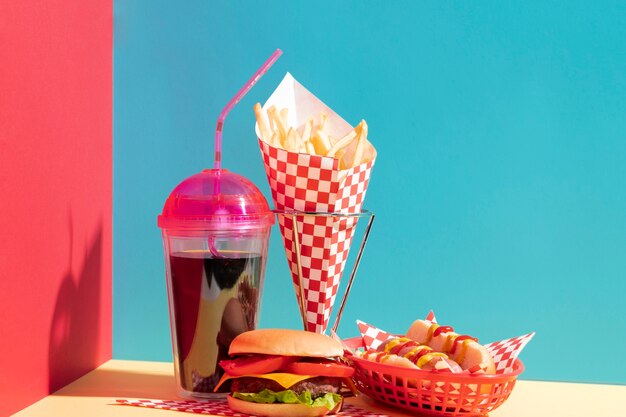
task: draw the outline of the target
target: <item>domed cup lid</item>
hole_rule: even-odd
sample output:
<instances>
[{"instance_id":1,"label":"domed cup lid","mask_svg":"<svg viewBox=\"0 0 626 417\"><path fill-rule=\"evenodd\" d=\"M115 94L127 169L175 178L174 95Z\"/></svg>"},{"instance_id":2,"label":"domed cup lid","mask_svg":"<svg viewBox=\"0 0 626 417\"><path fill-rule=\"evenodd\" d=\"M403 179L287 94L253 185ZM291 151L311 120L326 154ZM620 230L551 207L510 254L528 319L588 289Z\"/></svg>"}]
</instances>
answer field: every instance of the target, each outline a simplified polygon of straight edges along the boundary
<instances>
[{"instance_id":1,"label":"domed cup lid","mask_svg":"<svg viewBox=\"0 0 626 417\"><path fill-rule=\"evenodd\" d=\"M163 229L193 229L198 230L241 229L257 228L271 226L274 222L274 215L260 190L250 181L244 177L224 169L207 169L189 177L176 186L167 199L164 205L162 214L158 215L158 226Z\"/></svg>"}]
</instances>

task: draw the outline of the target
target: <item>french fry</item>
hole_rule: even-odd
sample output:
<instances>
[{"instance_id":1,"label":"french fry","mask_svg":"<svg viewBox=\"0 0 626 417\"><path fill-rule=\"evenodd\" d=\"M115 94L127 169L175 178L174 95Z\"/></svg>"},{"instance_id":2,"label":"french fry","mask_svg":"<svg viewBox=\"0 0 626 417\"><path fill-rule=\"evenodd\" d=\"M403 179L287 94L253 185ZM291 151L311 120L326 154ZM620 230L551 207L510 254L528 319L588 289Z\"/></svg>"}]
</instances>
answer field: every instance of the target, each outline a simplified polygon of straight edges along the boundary
<instances>
[{"instance_id":1,"label":"french fry","mask_svg":"<svg viewBox=\"0 0 626 417\"><path fill-rule=\"evenodd\" d=\"M275 132L276 130L276 125L274 121L274 119L271 115L273 112L274 114L276 110L275 106L272 105L272 106L268 108L266 114L267 112L269 124L269 128L271 132Z\"/></svg>"},{"instance_id":2,"label":"french fry","mask_svg":"<svg viewBox=\"0 0 626 417\"><path fill-rule=\"evenodd\" d=\"M362 134L359 134L357 138L357 143L353 158L352 165L352 166L356 166L360 164L362 161L363 157L364 139Z\"/></svg>"},{"instance_id":3,"label":"french fry","mask_svg":"<svg viewBox=\"0 0 626 417\"><path fill-rule=\"evenodd\" d=\"M328 136L324 132L320 130L316 130L312 136L311 141L314 147L317 154L320 155L328 156L328 153L331 148L331 145L329 141Z\"/></svg>"},{"instance_id":4,"label":"french fry","mask_svg":"<svg viewBox=\"0 0 626 417\"><path fill-rule=\"evenodd\" d=\"M288 132L289 128L288 117L288 109L286 108L282 108L284 109L281 109L279 113L278 113L280 117L280 122L284 128L285 132Z\"/></svg>"},{"instance_id":5,"label":"french fry","mask_svg":"<svg viewBox=\"0 0 626 417\"><path fill-rule=\"evenodd\" d=\"M279 132L274 132L271 137L270 145L277 148L282 148L282 144L280 142Z\"/></svg>"},{"instance_id":6,"label":"french fry","mask_svg":"<svg viewBox=\"0 0 626 417\"><path fill-rule=\"evenodd\" d=\"M260 103L256 103L254 106L254 110L256 117L257 123L262 140L266 142L271 141L271 132L265 120L262 109Z\"/></svg>"},{"instance_id":7,"label":"french fry","mask_svg":"<svg viewBox=\"0 0 626 417\"><path fill-rule=\"evenodd\" d=\"M303 130L302 136L302 140L303 142L307 142L309 141L311 137L311 133L313 126L313 119L309 118L305 124Z\"/></svg>"},{"instance_id":8,"label":"french fry","mask_svg":"<svg viewBox=\"0 0 626 417\"><path fill-rule=\"evenodd\" d=\"M295 135L295 139L300 153L307 153L306 148L304 140L303 141L302 137L298 131L294 129Z\"/></svg>"},{"instance_id":9,"label":"french fry","mask_svg":"<svg viewBox=\"0 0 626 417\"><path fill-rule=\"evenodd\" d=\"M361 127L359 134L357 136L357 143L352 164L352 166L356 166L361 164L363 160L364 149L366 145L367 125L363 119L359 124Z\"/></svg>"},{"instance_id":10,"label":"french fry","mask_svg":"<svg viewBox=\"0 0 626 417\"><path fill-rule=\"evenodd\" d=\"M307 153L314 155L316 155L316 151L314 146L310 141L306 141L305 144L305 149Z\"/></svg>"},{"instance_id":11,"label":"french fry","mask_svg":"<svg viewBox=\"0 0 626 417\"><path fill-rule=\"evenodd\" d=\"M326 154L326 156L334 157L338 150L345 147L345 146L349 145L356 136L356 134L355 130L351 130L348 134L346 134L343 138L339 140L333 145L332 146Z\"/></svg>"},{"instance_id":12,"label":"french fry","mask_svg":"<svg viewBox=\"0 0 626 417\"><path fill-rule=\"evenodd\" d=\"M324 131L328 117L328 116L325 112L321 112L320 115L320 122L318 126L318 129Z\"/></svg>"},{"instance_id":13,"label":"french fry","mask_svg":"<svg viewBox=\"0 0 626 417\"><path fill-rule=\"evenodd\" d=\"M343 170L347 169L351 167L351 164L346 159L346 155L345 148L341 148L343 149L338 150L335 157L339 160L339 170Z\"/></svg>"},{"instance_id":14,"label":"french fry","mask_svg":"<svg viewBox=\"0 0 626 417\"><path fill-rule=\"evenodd\" d=\"M294 152L298 152L299 151L299 147L297 143L296 142L296 136L295 132L293 128L289 128L286 140L284 144L286 150Z\"/></svg>"},{"instance_id":15,"label":"french fry","mask_svg":"<svg viewBox=\"0 0 626 417\"><path fill-rule=\"evenodd\" d=\"M328 134L327 134L322 130L318 130L317 132L317 136L324 142L324 146L330 149L332 147L331 140Z\"/></svg>"},{"instance_id":16,"label":"french fry","mask_svg":"<svg viewBox=\"0 0 626 417\"><path fill-rule=\"evenodd\" d=\"M361 120L361 121L358 126L360 127L363 136L366 140L368 133L368 126L365 120Z\"/></svg>"},{"instance_id":17,"label":"french fry","mask_svg":"<svg viewBox=\"0 0 626 417\"><path fill-rule=\"evenodd\" d=\"M305 152L304 145L298 132L294 128L289 128L288 135L288 142L289 150L295 152Z\"/></svg>"},{"instance_id":18,"label":"french fry","mask_svg":"<svg viewBox=\"0 0 626 417\"><path fill-rule=\"evenodd\" d=\"M358 125L353 128L357 136L360 135L362 128L362 126L361 121Z\"/></svg>"},{"instance_id":19,"label":"french fry","mask_svg":"<svg viewBox=\"0 0 626 417\"><path fill-rule=\"evenodd\" d=\"M275 127L279 134L279 141L283 147L287 136L287 132L288 130L285 123L283 123L282 119L276 108L272 105L268 110L268 117L274 121Z\"/></svg>"}]
</instances>

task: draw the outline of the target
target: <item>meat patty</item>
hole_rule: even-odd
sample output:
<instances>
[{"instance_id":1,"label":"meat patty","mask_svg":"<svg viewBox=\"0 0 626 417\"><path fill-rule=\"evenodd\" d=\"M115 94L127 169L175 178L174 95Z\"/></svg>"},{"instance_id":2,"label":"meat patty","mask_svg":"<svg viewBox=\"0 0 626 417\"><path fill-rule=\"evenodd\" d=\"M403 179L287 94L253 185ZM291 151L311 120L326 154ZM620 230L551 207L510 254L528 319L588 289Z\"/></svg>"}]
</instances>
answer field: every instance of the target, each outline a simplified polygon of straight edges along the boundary
<instances>
[{"instance_id":1,"label":"meat patty","mask_svg":"<svg viewBox=\"0 0 626 417\"><path fill-rule=\"evenodd\" d=\"M340 378L326 377L321 376L308 379L300 382L288 388L300 395L303 391L309 391L312 397L316 398L327 393L337 393L341 389L342 381ZM274 381L269 379L250 377L233 378L231 389L233 392L252 393L258 393L264 389L268 389L277 392L285 390L281 385Z\"/></svg>"}]
</instances>

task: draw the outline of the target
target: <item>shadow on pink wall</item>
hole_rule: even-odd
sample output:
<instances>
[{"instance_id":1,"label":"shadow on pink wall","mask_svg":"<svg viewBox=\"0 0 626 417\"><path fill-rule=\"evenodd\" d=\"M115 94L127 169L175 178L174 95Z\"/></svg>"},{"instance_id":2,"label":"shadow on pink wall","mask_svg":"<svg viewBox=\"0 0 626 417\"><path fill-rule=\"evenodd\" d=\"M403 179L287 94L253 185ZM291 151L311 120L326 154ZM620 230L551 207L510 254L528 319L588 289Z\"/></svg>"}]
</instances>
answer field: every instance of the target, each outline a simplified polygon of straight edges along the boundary
<instances>
[{"instance_id":1,"label":"shadow on pink wall","mask_svg":"<svg viewBox=\"0 0 626 417\"><path fill-rule=\"evenodd\" d=\"M60 283L50 327L50 333L48 357L49 375L49 391L53 392L100 365L98 357L101 291L102 283L102 260L103 228L101 218L98 224L92 238L85 246L86 250L83 256L82 268L78 274L72 272L74 239L73 218L70 210L68 217L68 229L70 246L68 251L69 257L67 271ZM75 348L81 345L81 349Z\"/></svg>"},{"instance_id":2,"label":"shadow on pink wall","mask_svg":"<svg viewBox=\"0 0 626 417\"><path fill-rule=\"evenodd\" d=\"M87 2L78 0L51 1L22 0L18 2L0 1L0 23L3 41L0 45L0 204L0 416L13 415L61 386L111 358L112 114L112 1Z\"/></svg>"}]
</instances>

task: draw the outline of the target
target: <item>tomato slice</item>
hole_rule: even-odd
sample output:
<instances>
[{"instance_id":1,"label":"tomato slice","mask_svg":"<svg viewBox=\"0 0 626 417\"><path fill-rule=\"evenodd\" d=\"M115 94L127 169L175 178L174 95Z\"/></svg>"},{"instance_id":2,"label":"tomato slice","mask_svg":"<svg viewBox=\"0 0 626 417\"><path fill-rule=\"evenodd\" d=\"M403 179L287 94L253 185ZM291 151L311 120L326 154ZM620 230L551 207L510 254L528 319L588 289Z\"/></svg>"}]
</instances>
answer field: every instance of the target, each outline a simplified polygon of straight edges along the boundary
<instances>
[{"instance_id":1,"label":"tomato slice","mask_svg":"<svg viewBox=\"0 0 626 417\"><path fill-rule=\"evenodd\" d=\"M263 374L272 372L283 368L291 363L300 359L299 357L271 355L256 355L252 356L242 357L230 360L223 360L219 362L220 366L224 369L227 374L233 376L241 376L253 374Z\"/></svg>"},{"instance_id":2,"label":"tomato slice","mask_svg":"<svg viewBox=\"0 0 626 417\"><path fill-rule=\"evenodd\" d=\"M293 362L286 365L281 369L287 372L302 375L338 377L350 377L355 373L354 369L349 366L329 359L320 358L318 359L310 359L305 361Z\"/></svg>"}]
</instances>

